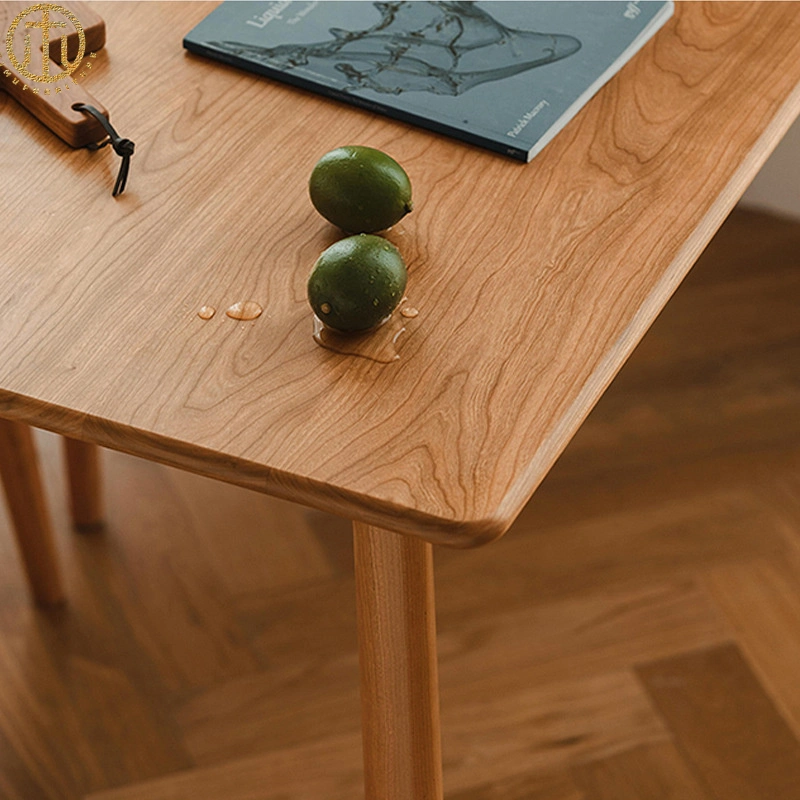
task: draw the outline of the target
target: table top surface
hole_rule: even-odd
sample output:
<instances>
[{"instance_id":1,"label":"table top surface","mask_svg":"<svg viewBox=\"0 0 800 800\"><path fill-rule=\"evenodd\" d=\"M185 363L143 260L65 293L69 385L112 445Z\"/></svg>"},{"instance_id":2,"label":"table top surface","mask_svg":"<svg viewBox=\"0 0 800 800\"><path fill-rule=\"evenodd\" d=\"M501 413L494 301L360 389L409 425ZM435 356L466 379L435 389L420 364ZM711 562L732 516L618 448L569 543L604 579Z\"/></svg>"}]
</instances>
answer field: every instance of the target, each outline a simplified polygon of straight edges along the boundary
<instances>
[{"instance_id":1,"label":"table top surface","mask_svg":"<svg viewBox=\"0 0 800 800\"><path fill-rule=\"evenodd\" d=\"M489 541L507 529L800 109L800 9L796 3L679 3L675 16L529 165L185 53L181 37L214 7L214 3L93 3L107 21L107 43L83 85L109 108L120 133L136 142L128 190L114 201L110 194L119 160L111 151L72 151L0 92L3 246L0 256L0 414L429 540L462 547ZM341 236L313 210L307 195L307 178L320 155L341 144L365 144L387 151L405 166L414 186L415 210L388 234L409 263L408 301L420 311L398 340L399 360L386 364L324 350L312 339L312 316L305 297L306 278L321 250ZM233 321L223 310L248 299L265 309L255 321ZM219 309L209 321L197 316L205 304Z\"/></svg>"}]
</instances>

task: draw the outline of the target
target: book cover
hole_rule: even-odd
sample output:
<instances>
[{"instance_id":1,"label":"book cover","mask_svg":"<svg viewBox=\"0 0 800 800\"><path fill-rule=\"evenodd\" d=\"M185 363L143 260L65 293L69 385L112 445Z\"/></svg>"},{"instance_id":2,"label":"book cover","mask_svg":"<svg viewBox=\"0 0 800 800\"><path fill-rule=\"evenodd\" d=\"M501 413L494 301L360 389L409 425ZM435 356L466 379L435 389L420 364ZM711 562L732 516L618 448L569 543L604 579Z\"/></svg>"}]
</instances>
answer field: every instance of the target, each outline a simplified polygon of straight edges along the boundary
<instances>
[{"instance_id":1,"label":"book cover","mask_svg":"<svg viewBox=\"0 0 800 800\"><path fill-rule=\"evenodd\" d=\"M537 154L601 87L652 37L673 12L673 0L626 0L602 2L576 0L523 2L454 2L418 0L391 2L224 2L184 37L184 47L191 51L527 161Z\"/></svg>"}]
</instances>

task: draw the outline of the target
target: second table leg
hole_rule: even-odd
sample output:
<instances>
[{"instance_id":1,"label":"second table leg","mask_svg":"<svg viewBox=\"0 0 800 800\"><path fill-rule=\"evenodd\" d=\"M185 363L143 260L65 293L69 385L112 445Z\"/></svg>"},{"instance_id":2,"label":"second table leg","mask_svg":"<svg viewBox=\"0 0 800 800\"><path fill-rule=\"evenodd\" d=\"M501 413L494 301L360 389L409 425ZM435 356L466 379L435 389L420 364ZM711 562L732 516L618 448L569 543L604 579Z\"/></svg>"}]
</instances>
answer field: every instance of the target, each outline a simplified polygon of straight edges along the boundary
<instances>
[{"instance_id":1,"label":"second table leg","mask_svg":"<svg viewBox=\"0 0 800 800\"><path fill-rule=\"evenodd\" d=\"M0 477L4 486L11 519L33 595L39 604L49 606L62 602L65 597L60 575L52 528L39 473L36 451L30 427L20 422L0 419Z\"/></svg>"},{"instance_id":2,"label":"second table leg","mask_svg":"<svg viewBox=\"0 0 800 800\"><path fill-rule=\"evenodd\" d=\"M93 528L103 525L103 516L99 454L99 449L96 445L63 436L65 458L69 485L69 496L71 516L74 525L79 528Z\"/></svg>"},{"instance_id":3,"label":"second table leg","mask_svg":"<svg viewBox=\"0 0 800 800\"><path fill-rule=\"evenodd\" d=\"M366 800L442 800L442 774L434 600L432 547L430 543L356 522L354 526L355 567L362 699L362 728L365 768Z\"/></svg>"}]
</instances>

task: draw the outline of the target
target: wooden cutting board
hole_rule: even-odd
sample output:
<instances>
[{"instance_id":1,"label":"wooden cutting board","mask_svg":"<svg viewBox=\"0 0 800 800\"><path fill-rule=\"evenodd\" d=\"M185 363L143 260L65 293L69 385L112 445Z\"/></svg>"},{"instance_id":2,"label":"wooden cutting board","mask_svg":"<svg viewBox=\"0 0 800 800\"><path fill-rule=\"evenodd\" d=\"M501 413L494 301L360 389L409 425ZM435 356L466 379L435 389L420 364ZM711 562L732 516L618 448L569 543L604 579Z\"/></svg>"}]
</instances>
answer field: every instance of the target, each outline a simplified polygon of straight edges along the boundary
<instances>
[{"instance_id":1,"label":"wooden cutting board","mask_svg":"<svg viewBox=\"0 0 800 800\"><path fill-rule=\"evenodd\" d=\"M7 50L6 35L19 14L32 4L23 2L0 2L0 91L6 91L54 133L71 146L77 148L106 139L106 133L95 119L71 107L76 103L85 103L93 106L108 116L107 109L87 92L83 84L84 79L76 77L91 56L104 46L106 33L105 21L84 2L71 2L65 8L77 18L84 33L85 41L83 58L73 75L50 83L36 80L21 74ZM13 51L18 64L23 63L26 33L30 35L30 62L26 70L35 75L43 76L42 49L44 31L39 27L26 27L26 22L41 26L44 12L38 10L31 12L17 22L13 37ZM73 63L79 51L79 35L73 23L62 12L50 11L47 17L51 23L65 22L65 27L49 29L48 73L52 76L62 73L62 34L66 39L67 59Z\"/></svg>"}]
</instances>

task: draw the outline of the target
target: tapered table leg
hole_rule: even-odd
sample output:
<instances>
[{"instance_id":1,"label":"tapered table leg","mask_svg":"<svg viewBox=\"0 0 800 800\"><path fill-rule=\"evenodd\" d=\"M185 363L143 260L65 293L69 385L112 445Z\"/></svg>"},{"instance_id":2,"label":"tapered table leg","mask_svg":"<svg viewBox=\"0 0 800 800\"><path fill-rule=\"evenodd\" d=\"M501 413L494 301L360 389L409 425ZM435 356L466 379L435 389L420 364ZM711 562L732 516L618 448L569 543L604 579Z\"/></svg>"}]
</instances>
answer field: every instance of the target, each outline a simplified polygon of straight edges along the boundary
<instances>
[{"instance_id":1,"label":"tapered table leg","mask_svg":"<svg viewBox=\"0 0 800 800\"><path fill-rule=\"evenodd\" d=\"M36 452L31 430L26 424L0 419L0 472L16 537L19 545L31 589L35 599L39 604L48 606L60 603L65 597L61 581L51 525L39 474Z\"/></svg>"},{"instance_id":2,"label":"tapered table leg","mask_svg":"<svg viewBox=\"0 0 800 800\"><path fill-rule=\"evenodd\" d=\"M442 800L442 775L434 599L432 547L429 543L359 523L354 523L355 570L361 676L363 742L365 766L366 800Z\"/></svg>"},{"instance_id":3,"label":"tapered table leg","mask_svg":"<svg viewBox=\"0 0 800 800\"><path fill-rule=\"evenodd\" d=\"M96 445L67 437L63 437L69 487L70 510L73 523L77 528L95 528L104 524L102 503L99 449Z\"/></svg>"}]
</instances>

